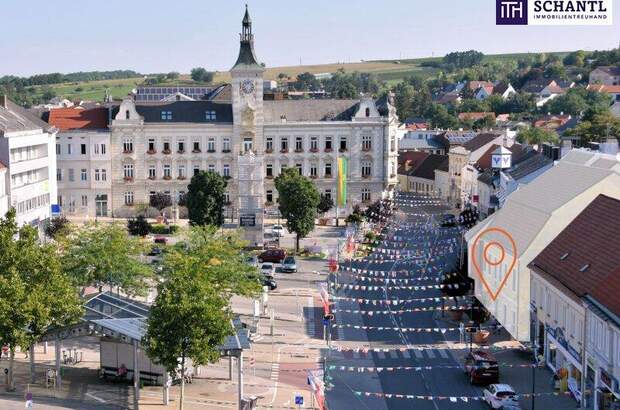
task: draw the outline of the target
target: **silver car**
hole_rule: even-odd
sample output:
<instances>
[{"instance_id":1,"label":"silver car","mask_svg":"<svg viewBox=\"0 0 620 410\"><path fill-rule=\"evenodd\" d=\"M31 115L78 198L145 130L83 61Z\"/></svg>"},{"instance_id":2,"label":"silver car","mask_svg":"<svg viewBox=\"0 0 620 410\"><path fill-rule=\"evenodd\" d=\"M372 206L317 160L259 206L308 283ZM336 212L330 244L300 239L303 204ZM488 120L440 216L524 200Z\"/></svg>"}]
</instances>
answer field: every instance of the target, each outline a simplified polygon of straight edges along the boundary
<instances>
[{"instance_id":1,"label":"silver car","mask_svg":"<svg viewBox=\"0 0 620 410\"><path fill-rule=\"evenodd\" d=\"M491 384L485 389L483 391L484 398L490 408L494 409L511 408L519 408L519 400L513 388L507 384Z\"/></svg>"},{"instance_id":2,"label":"silver car","mask_svg":"<svg viewBox=\"0 0 620 410\"><path fill-rule=\"evenodd\" d=\"M281 268L282 272L289 272L296 273L297 271L297 267L295 258L292 256L287 256L284 260Z\"/></svg>"}]
</instances>

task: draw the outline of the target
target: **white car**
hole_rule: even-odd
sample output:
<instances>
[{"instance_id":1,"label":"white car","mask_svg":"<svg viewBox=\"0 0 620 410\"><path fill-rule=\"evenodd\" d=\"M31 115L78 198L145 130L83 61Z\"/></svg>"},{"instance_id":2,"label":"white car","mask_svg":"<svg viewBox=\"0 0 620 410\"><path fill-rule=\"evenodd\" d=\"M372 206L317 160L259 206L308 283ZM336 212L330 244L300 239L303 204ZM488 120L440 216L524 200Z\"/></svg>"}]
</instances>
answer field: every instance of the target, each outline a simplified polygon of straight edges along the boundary
<instances>
[{"instance_id":1,"label":"white car","mask_svg":"<svg viewBox=\"0 0 620 410\"><path fill-rule=\"evenodd\" d=\"M272 234L278 237L281 237L284 233L284 227L281 225L277 224L272 227Z\"/></svg>"},{"instance_id":2,"label":"white car","mask_svg":"<svg viewBox=\"0 0 620 410\"><path fill-rule=\"evenodd\" d=\"M273 264L271 263L263 263L261 266L261 272L264 276L269 277L273 277L274 275L275 269Z\"/></svg>"},{"instance_id":3,"label":"white car","mask_svg":"<svg viewBox=\"0 0 620 410\"><path fill-rule=\"evenodd\" d=\"M491 409L495 409L507 408L519 408L519 404L518 397L513 388L507 384L492 384L483 390L484 399Z\"/></svg>"}]
</instances>

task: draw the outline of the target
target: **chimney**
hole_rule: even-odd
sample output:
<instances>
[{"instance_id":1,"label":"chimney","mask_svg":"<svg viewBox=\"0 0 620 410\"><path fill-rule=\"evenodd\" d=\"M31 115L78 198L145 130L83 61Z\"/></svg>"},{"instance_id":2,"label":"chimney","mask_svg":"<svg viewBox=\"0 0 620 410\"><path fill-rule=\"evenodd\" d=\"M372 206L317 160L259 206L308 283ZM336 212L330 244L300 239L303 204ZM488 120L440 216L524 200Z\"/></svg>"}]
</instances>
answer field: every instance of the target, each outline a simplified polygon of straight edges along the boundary
<instances>
[{"instance_id":1,"label":"chimney","mask_svg":"<svg viewBox=\"0 0 620 410\"><path fill-rule=\"evenodd\" d=\"M8 97L5 95L0 95L0 106L4 108L8 109Z\"/></svg>"}]
</instances>

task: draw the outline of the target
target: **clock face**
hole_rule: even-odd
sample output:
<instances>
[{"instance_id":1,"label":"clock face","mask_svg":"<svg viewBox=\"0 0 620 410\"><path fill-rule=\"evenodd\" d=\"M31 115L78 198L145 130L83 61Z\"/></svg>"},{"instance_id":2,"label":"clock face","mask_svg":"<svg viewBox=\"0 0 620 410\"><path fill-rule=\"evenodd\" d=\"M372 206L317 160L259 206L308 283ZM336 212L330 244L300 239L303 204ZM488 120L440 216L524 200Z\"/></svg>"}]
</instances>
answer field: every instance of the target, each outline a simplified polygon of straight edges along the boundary
<instances>
[{"instance_id":1,"label":"clock face","mask_svg":"<svg viewBox=\"0 0 620 410\"><path fill-rule=\"evenodd\" d=\"M242 91L246 94L250 94L253 93L255 88L254 83L252 80L247 79L242 82L241 87Z\"/></svg>"}]
</instances>

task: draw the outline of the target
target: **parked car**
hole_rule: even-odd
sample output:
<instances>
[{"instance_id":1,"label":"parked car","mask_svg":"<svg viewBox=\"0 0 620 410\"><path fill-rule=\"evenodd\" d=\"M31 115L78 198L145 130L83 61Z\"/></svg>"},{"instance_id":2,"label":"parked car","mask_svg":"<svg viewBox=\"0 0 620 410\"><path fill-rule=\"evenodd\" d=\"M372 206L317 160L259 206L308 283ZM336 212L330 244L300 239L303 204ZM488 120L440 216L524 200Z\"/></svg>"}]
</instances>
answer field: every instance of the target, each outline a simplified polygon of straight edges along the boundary
<instances>
[{"instance_id":1,"label":"parked car","mask_svg":"<svg viewBox=\"0 0 620 410\"><path fill-rule=\"evenodd\" d=\"M262 286L266 286L269 290L275 290L277 287L277 283L274 278L270 277L263 277L262 282Z\"/></svg>"},{"instance_id":2,"label":"parked car","mask_svg":"<svg viewBox=\"0 0 620 410\"><path fill-rule=\"evenodd\" d=\"M154 243L163 244L167 244L167 238L163 237L155 237L154 239Z\"/></svg>"},{"instance_id":3,"label":"parked car","mask_svg":"<svg viewBox=\"0 0 620 410\"><path fill-rule=\"evenodd\" d=\"M162 254L162 250L158 247L152 247L150 253L149 251L148 256L158 256Z\"/></svg>"},{"instance_id":4,"label":"parked car","mask_svg":"<svg viewBox=\"0 0 620 410\"><path fill-rule=\"evenodd\" d=\"M505 406L519 406L518 396L510 385L506 384L492 384L483 390L484 400L486 401L490 408L494 409L511 408Z\"/></svg>"},{"instance_id":5,"label":"parked car","mask_svg":"<svg viewBox=\"0 0 620 410\"><path fill-rule=\"evenodd\" d=\"M464 368L466 373L469 377L471 384L483 384L485 385L499 382L499 367L496 358L488 352L480 350L476 350L468 353L465 359Z\"/></svg>"},{"instance_id":6,"label":"parked car","mask_svg":"<svg viewBox=\"0 0 620 410\"><path fill-rule=\"evenodd\" d=\"M282 272L291 272L296 273L297 271L296 261L294 257L292 256L287 256L284 260L281 268Z\"/></svg>"},{"instance_id":7,"label":"parked car","mask_svg":"<svg viewBox=\"0 0 620 410\"><path fill-rule=\"evenodd\" d=\"M281 263L285 259L286 255L284 250L277 248L272 249L268 249L261 253L258 257L258 262L260 263L264 262Z\"/></svg>"},{"instance_id":8,"label":"parked car","mask_svg":"<svg viewBox=\"0 0 620 410\"><path fill-rule=\"evenodd\" d=\"M450 214L444 214L441 221L441 227L451 227L456 226L456 219L454 215Z\"/></svg>"},{"instance_id":9,"label":"parked car","mask_svg":"<svg viewBox=\"0 0 620 410\"><path fill-rule=\"evenodd\" d=\"M246 264L247 262L250 266L257 267L258 267L258 258L255 256L248 256L246 259Z\"/></svg>"},{"instance_id":10,"label":"parked car","mask_svg":"<svg viewBox=\"0 0 620 410\"><path fill-rule=\"evenodd\" d=\"M284 228L283 226L279 224L275 224L272 228L272 234L278 237L281 237L284 233Z\"/></svg>"},{"instance_id":11,"label":"parked car","mask_svg":"<svg viewBox=\"0 0 620 410\"><path fill-rule=\"evenodd\" d=\"M275 271L274 266L272 263L263 263L261 267L261 272L264 276L269 277L273 277Z\"/></svg>"}]
</instances>

